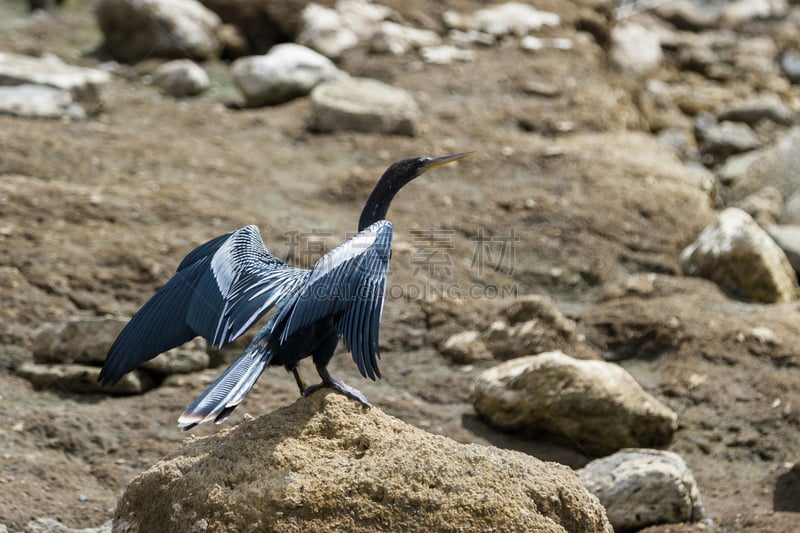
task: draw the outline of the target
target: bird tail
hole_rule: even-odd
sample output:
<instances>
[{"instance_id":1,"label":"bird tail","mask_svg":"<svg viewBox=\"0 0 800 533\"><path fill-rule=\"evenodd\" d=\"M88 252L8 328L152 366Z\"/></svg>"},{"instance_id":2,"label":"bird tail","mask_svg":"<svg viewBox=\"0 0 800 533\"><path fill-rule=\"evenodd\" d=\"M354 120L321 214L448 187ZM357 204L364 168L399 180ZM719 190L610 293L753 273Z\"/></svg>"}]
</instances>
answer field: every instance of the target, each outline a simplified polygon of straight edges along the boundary
<instances>
[{"instance_id":1,"label":"bird tail","mask_svg":"<svg viewBox=\"0 0 800 533\"><path fill-rule=\"evenodd\" d=\"M218 377L213 384L188 406L178 419L178 425L183 431L187 431L199 424L213 420L217 423L221 423L228 418L233 411L250 391L271 359L271 349L263 342L256 338L242 355L228 367L224 373Z\"/></svg>"}]
</instances>

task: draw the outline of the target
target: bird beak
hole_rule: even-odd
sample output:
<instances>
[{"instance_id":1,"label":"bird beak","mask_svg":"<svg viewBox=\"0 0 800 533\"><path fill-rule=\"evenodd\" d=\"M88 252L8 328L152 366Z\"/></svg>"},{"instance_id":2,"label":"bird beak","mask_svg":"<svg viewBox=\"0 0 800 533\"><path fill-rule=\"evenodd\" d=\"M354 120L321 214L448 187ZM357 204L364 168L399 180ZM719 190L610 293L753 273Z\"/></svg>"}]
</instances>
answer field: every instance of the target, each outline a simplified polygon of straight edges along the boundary
<instances>
[{"instance_id":1,"label":"bird beak","mask_svg":"<svg viewBox=\"0 0 800 533\"><path fill-rule=\"evenodd\" d=\"M467 152L449 155L430 159L421 169L421 172L425 172L432 169L437 168L450 163L467 157L475 153L475 151Z\"/></svg>"}]
</instances>

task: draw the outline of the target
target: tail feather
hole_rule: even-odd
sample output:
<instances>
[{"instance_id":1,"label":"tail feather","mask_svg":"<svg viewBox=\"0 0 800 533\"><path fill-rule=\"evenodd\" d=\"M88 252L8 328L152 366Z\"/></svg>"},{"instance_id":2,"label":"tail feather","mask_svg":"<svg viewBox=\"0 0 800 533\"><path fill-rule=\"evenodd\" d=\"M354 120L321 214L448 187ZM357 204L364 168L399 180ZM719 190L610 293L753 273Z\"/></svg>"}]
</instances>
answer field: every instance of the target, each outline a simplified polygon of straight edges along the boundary
<instances>
[{"instance_id":1,"label":"tail feather","mask_svg":"<svg viewBox=\"0 0 800 533\"><path fill-rule=\"evenodd\" d=\"M239 404L250 391L271 359L271 352L267 349L252 348L252 344L239 358L230 365L222 375L218 377L212 385L187 407L178 420L179 427L185 431L190 429L201 423L213 420L217 423L223 422Z\"/></svg>"}]
</instances>

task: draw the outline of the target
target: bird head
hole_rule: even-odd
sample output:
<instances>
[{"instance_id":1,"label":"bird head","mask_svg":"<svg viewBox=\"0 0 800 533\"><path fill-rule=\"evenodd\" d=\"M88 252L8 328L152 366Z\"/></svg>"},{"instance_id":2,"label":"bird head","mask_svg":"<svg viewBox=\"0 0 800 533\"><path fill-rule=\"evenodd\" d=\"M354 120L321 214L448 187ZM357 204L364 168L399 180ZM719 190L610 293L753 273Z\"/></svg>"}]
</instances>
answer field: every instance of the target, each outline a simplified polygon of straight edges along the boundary
<instances>
[{"instance_id":1,"label":"bird head","mask_svg":"<svg viewBox=\"0 0 800 533\"><path fill-rule=\"evenodd\" d=\"M405 159L397 162L390 166L386 173L397 177L397 181L395 185L398 189L419 176L432 169L437 168L472 155L475 151L470 151L433 158L421 156Z\"/></svg>"}]
</instances>

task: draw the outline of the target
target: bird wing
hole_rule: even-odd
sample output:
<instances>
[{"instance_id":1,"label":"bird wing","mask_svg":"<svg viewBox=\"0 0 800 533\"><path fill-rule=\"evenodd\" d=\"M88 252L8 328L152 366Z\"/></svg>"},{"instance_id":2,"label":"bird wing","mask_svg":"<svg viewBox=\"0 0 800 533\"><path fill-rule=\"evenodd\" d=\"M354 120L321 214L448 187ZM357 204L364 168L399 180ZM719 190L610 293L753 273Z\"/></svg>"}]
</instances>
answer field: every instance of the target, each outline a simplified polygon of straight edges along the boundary
<instances>
[{"instance_id":1,"label":"bird wing","mask_svg":"<svg viewBox=\"0 0 800 533\"><path fill-rule=\"evenodd\" d=\"M369 226L329 252L319 260L311 271L302 289L296 293L292 304L282 309L276 323L285 323L280 339L281 344L294 332L328 315L341 315L338 330L362 375L374 379L380 375L376 361L379 357L378 334L383 307L389 259L391 254L392 224L384 219Z\"/></svg>"},{"instance_id":2,"label":"bird wing","mask_svg":"<svg viewBox=\"0 0 800 533\"><path fill-rule=\"evenodd\" d=\"M112 345L100 374L101 383L113 383L142 363L169 349L178 346L200 334L215 345L222 346L237 338L273 306L302 285L302 279L311 273L307 270L293 268L271 254L264 244L257 227L248 226L209 241L189 253L179 266L175 275L133 316Z\"/></svg>"}]
</instances>

